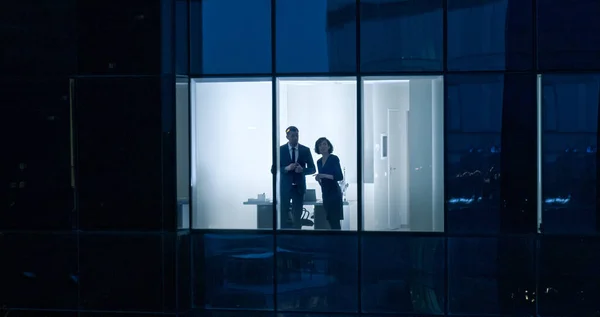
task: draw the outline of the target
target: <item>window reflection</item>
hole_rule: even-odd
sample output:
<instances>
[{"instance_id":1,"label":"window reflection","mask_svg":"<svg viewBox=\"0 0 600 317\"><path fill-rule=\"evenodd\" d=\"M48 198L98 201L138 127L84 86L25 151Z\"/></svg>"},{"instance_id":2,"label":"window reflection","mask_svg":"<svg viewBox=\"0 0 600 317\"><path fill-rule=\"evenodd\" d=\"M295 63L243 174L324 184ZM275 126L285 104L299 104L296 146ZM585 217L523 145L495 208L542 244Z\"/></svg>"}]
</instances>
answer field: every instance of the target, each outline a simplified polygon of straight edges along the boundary
<instances>
[{"instance_id":1,"label":"window reflection","mask_svg":"<svg viewBox=\"0 0 600 317\"><path fill-rule=\"evenodd\" d=\"M213 74L266 74L271 72L271 0L211 0L197 1L191 0L191 32L190 36L191 54L190 59L192 73Z\"/></svg>"},{"instance_id":2,"label":"window reflection","mask_svg":"<svg viewBox=\"0 0 600 317\"><path fill-rule=\"evenodd\" d=\"M449 309L452 314L496 315L507 316L530 316L535 313L536 285L534 270L534 244L532 240L527 238L450 238L448 244L448 285Z\"/></svg>"},{"instance_id":3,"label":"window reflection","mask_svg":"<svg viewBox=\"0 0 600 317\"><path fill-rule=\"evenodd\" d=\"M600 68L600 61L597 57L600 50L600 26L597 22L597 18L600 14L600 2L593 0L585 0L569 1L567 6L564 0L544 0L537 2L537 21L538 67L543 70L554 69L562 69L566 70L575 69L587 70Z\"/></svg>"},{"instance_id":4,"label":"window reflection","mask_svg":"<svg viewBox=\"0 0 600 317\"><path fill-rule=\"evenodd\" d=\"M384 237L364 236L362 243L362 270L361 274L362 292L362 306L363 312L374 313L411 313L427 315L443 315L445 310L444 269L444 238L430 237L426 238L412 237Z\"/></svg>"},{"instance_id":5,"label":"window reflection","mask_svg":"<svg viewBox=\"0 0 600 317\"><path fill-rule=\"evenodd\" d=\"M241 80L192 80L192 165L193 217L193 228L260 229L272 229L273 203L271 166L272 158L272 85L270 79L249 79Z\"/></svg>"},{"instance_id":6,"label":"window reflection","mask_svg":"<svg viewBox=\"0 0 600 317\"><path fill-rule=\"evenodd\" d=\"M253 309L272 309L274 294L273 274L274 270L273 263L273 235L253 235L207 234L194 236L195 242L195 262L202 266L196 266L195 281L196 295L194 299L195 305L202 305L206 308ZM204 271L198 272L197 267L204 267ZM197 291L202 289L202 293Z\"/></svg>"},{"instance_id":7,"label":"window reflection","mask_svg":"<svg viewBox=\"0 0 600 317\"><path fill-rule=\"evenodd\" d=\"M532 0L485 0L481 1L463 0L448 0L448 24L447 37L448 47L447 58L448 70L483 70L528 69L532 67L533 30L532 11Z\"/></svg>"},{"instance_id":8,"label":"window reflection","mask_svg":"<svg viewBox=\"0 0 600 317\"><path fill-rule=\"evenodd\" d=\"M557 238L544 237L540 243L539 260L540 264L539 293L539 316L594 316L600 309L600 305L596 299L600 296L598 286L600 282L600 275L597 268L600 263L600 241L596 238L561 237Z\"/></svg>"},{"instance_id":9,"label":"window reflection","mask_svg":"<svg viewBox=\"0 0 600 317\"><path fill-rule=\"evenodd\" d=\"M277 0L276 10L277 14L276 20L277 72L282 73L296 72L301 73L354 72L356 68L356 0Z\"/></svg>"},{"instance_id":10,"label":"window reflection","mask_svg":"<svg viewBox=\"0 0 600 317\"><path fill-rule=\"evenodd\" d=\"M356 82L355 78L339 78L278 78L279 135L280 145L278 173L279 197L279 211L280 229L331 229L356 230L357 210L357 179ZM317 153L317 141L324 137L332 147L332 153L327 158ZM303 167L302 171L285 171L291 162L291 154L297 155L294 160ZM318 173L333 176L320 181L314 176ZM295 142L300 144L293 154L290 145ZM289 131L287 127L292 127L293 131ZM291 136L297 138L292 141Z\"/></svg>"},{"instance_id":11,"label":"window reflection","mask_svg":"<svg viewBox=\"0 0 600 317\"><path fill-rule=\"evenodd\" d=\"M515 232L534 232L536 214L536 127L535 77L531 75L451 75L446 77L448 96L446 103L446 158L447 162L446 179L446 202L448 225L448 230L452 232L477 232L486 233L502 231Z\"/></svg>"},{"instance_id":12,"label":"window reflection","mask_svg":"<svg viewBox=\"0 0 600 317\"><path fill-rule=\"evenodd\" d=\"M444 167L443 156L444 148L443 125L443 82L440 76L415 76L411 77L366 77L363 82L363 184L363 218L365 230L438 231L444 231L444 209L443 205L444 187L443 173Z\"/></svg>"},{"instance_id":13,"label":"window reflection","mask_svg":"<svg viewBox=\"0 0 600 317\"><path fill-rule=\"evenodd\" d=\"M542 227L544 233L594 233L597 229L597 220L596 201L597 195L596 174L598 115L600 75L579 74L581 75L542 75L539 83L541 87L542 127Z\"/></svg>"},{"instance_id":14,"label":"window reflection","mask_svg":"<svg viewBox=\"0 0 600 317\"><path fill-rule=\"evenodd\" d=\"M357 248L357 238L349 235L302 235L280 234L277 238L277 275L278 309L286 311L354 312L357 310L357 274L358 267Z\"/></svg>"},{"instance_id":15,"label":"window reflection","mask_svg":"<svg viewBox=\"0 0 600 317\"><path fill-rule=\"evenodd\" d=\"M366 72L414 71L433 71L442 69L443 23L442 0L362 0L360 9L361 29L361 71Z\"/></svg>"}]
</instances>

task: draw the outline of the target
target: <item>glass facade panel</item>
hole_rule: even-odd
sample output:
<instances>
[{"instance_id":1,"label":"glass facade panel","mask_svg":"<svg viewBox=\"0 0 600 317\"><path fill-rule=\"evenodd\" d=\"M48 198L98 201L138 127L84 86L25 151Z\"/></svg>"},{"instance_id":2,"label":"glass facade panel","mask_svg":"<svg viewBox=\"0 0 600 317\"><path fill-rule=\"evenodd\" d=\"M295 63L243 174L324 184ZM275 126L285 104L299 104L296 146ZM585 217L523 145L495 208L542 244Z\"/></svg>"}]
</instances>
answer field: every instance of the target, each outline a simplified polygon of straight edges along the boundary
<instances>
[{"instance_id":1,"label":"glass facade panel","mask_svg":"<svg viewBox=\"0 0 600 317\"><path fill-rule=\"evenodd\" d=\"M533 68L533 22L532 17L533 5L531 0L486 0L482 1L464 0L447 0L447 62L448 70L457 71L482 70L527 70Z\"/></svg>"},{"instance_id":2,"label":"glass facade panel","mask_svg":"<svg viewBox=\"0 0 600 317\"><path fill-rule=\"evenodd\" d=\"M278 172L279 204L279 229L327 229L356 230L358 201L357 194L357 125L356 78L279 78L277 96L279 120L279 138L280 142ZM301 166L297 171L294 165Z\"/></svg>"},{"instance_id":3,"label":"glass facade panel","mask_svg":"<svg viewBox=\"0 0 600 317\"><path fill-rule=\"evenodd\" d=\"M600 61L597 57L600 52L600 26L597 22L597 18L600 14L600 2L593 0L580 0L567 2L560 0L537 0L537 36L538 68L543 71L552 70L581 70L600 69Z\"/></svg>"},{"instance_id":4,"label":"glass facade panel","mask_svg":"<svg viewBox=\"0 0 600 317\"><path fill-rule=\"evenodd\" d=\"M191 180L193 205L192 210L192 228L239 229L267 229L273 227L273 178L270 172L272 159L272 135L271 130L272 83L270 79L254 79L200 80L192 81L191 105L193 122L192 127L191 149L192 153Z\"/></svg>"},{"instance_id":5,"label":"glass facade panel","mask_svg":"<svg viewBox=\"0 0 600 317\"><path fill-rule=\"evenodd\" d=\"M597 172L598 112L600 89L600 75L590 74L547 74L540 76L539 84L540 91L542 144L541 148L542 188L541 202L542 206L541 228L545 234L557 233L566 234L592 234L597 232L599 218L597 207L598 188L597 183Z\"/></svg>"},{"instance_id":6,"label":"glass facade panel","mask_svg":"<svg viewBox=\"0 0 600 317\"><path fill-rule=\"evenodd\" d=\"M444 189L443 82L441 76L413 76L409 77L365 77L362 84L363 107L362 134L363 154L363 221L365 230L424 231L444 231Z\"/></svg>"},{"instance_id":7,"label":"glass facade panel","mask_svg":"<svg viewBox=\"0 0 600 317\"><path fill-rule=\"evenodd\" d=\"M446 208L448 225L447 230L452 233L471 233L488 234L501 232L522 233L536 233L537 202L537 151L536 124L537 120L536 89L536 77L532 74L475 74L473 75L446 75L445 79L447 92L445 124L446 150Z\"/></svg>"},{"instance_id":8,"label":"glass facade panel","mask_svg":"<svg viewBox=\"0 0 600 317\"><path fill-rule=\"evenodd\" d=\"M538 286L539 293L538 316L584 316L596 314L600 309L600 304L596 299L600 296L599 291L600 275L597 268L600 263L600 242L597 236L584 238L572 236L568 237L544 237L540 242L538 258L539 258L540 268Z\"/></svg>"},{"instance_id":9,"label":"glass facade panel","mask_svg":"<svg viewBox=\"0 0 600 317\"><path fill-rule=\"evenodd\" d=\"M360 69L364 72L432 71L441 71L443 67L443 0L362 0L360 8L360 52L361 56Z\"/></svg>"},{"instance_id":10,"label":"glass facade panel","mask_svg":"<svg viewBox=\"0 0 600 317\"><path fill-rule=\"evenodd\" d=\"M470 237L468 238L449 238L448 245L448 291L449 313L453 315L506 316L534 316L536 305L535 251L535 245L532 238L506 237L482 238Z\"/></svg>"},{"instance_id":11,"label":"glass facade panel","mask_svg":"<svg viewBox=\"0 0 600 317\"><path fill-rule=\"evenodd\" d=\"M341 312L356 312L358 308L358 241L355 236L350 235L330 234L289 234L280 234L276 237L277 247L277 306L279 311Z\"/></svg>"},{"instance_id":12,"label":"glass facade panel","mask_svg":"<svg viewBox=\"0 0 600 317\"><path fill-rule=\"evenodd\" d=\"M445 250L444 237L412 237L387 235L385 236L366 236L362 238L362 251L361 289L362 311L366 313L388 313L430 315L443 315L445 310L445 284L444 280L445 264Z\"/></svg>"},{"instance_id":13,"label":"glass facade panel","mask_svg":"<svg viewBox=\"0 0 600 317\"><path fill-rule=\"evenodd\" d=\"M190 63L191 73L196 74L268 74L272 71L271 56L271 0L207 0L201 1L191 0L190 51L191 49Z\"/></svg>"},{"instance_id":14,"label":"glass facade panel","mask_svg":"<svg viewBox=\"0 0 600 317\"><path fill-rule=\"evenodd\" d=\"M210 309L253 309L272 310L274 306L274 281L273 236L269 234L207 234L203 235L194 235L195 261L201 263L202 267L194 267L194 306Z\"/></svg>"},{"instance_id":15,"label":"glass facade panel","mask_svg":"<svg viewBox=\"0 0 600 317\"><path fill-rule=\"evenodd\" d=\"M330 72L343 73L353 73L356 69L356 0L277 0L276 9L276 73L326 73Z\"/></svg>"}]
</instances>

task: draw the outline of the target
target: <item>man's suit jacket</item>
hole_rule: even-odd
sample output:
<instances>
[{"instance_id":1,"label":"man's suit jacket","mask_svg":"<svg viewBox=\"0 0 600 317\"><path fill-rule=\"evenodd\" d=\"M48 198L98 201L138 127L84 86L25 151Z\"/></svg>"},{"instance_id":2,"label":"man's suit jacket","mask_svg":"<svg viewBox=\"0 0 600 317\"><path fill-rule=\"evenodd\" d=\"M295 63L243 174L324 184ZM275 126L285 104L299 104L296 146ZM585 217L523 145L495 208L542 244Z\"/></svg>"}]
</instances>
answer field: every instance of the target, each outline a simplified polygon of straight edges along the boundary
<instances>
[{"instance_id":1,"label":"man's suit jacket","mask_svg":"<svg viewBox=\"0 0 600 317\"><path fill-rule=\"evenodd\" d=\"M285 171L285 167L292 163L288 144L285 144L280 147L280 164L279 168L280 178L280 188L282 192L291 190L294 179L294 174L298 174L295 180L297 186L301 193L305 192L306 188L306 181L305 176L314 174L317 171L309 148L298 143L298 157L297 161L303 168L303 173L297 173L294 171Z\"/></svg>"}]
</instances>

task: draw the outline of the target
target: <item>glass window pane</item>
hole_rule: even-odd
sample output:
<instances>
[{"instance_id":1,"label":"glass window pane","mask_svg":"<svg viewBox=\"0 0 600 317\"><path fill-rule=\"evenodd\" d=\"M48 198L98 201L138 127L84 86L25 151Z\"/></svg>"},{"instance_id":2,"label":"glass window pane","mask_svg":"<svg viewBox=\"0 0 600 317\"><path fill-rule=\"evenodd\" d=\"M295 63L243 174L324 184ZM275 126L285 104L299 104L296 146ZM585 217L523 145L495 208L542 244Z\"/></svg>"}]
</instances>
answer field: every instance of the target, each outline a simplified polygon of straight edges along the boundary
<instances>
[{"instance_id":1,"label":"glass window pane","mask_svg":"<svg viewBox=\"0 0 600 317\"><path fill-rule=\"evenodd\" d=\"M189 2L192 0L175 0L175 20L174 24L175 30L175 55L176 53L175 68L176 74L181 75L189 74L189 25Z\"/></svg>"},{"instance_id":2,"label":"glass window pane","mask_svg":"<svg viewBox=\"0 0 600 317\"><path fill-rule=\"evenodd\" d=\"M443 40L443 23L442 0L361 0L360 14L361 50L361 72L422 71L435 71L442 70Z\"/></svg>"},{"instance_id":3,"label":"glass window pane","mask_svg":"<svg viewBox=\"0 0 600 317\"><path fill-rule=\"evenodd\" d=\"M464 233L486 233L501 232L528 233L536 232L537 214L537 183L536 179L537 163L537 126L536 78L534 74L480 74L476 75L446 75L447 92L445 124L446 148L446 200L448 231Z\"/></svg>"},{"instance_id":4,"label":"glass window pane","mask_svg":"<svg viewBox=\"0 0 600 317\"><path fill-rule=\"evenodd\" d=\"M531 238L502 237L504 238L450 238L448 242L448 283L449 313L459 315L472 315L531 316L535 314L536 302L535 304L536 283L534 270L535 266L534 257L535 253L534 242Z\"/></svg>"},{"instance_id":5,"label":"glass window pane","mask_svg":"<svg viewBox=\"0 0 600 317\"><path fill-rule=\"evenodd\" d=\"M358 278L358 241L356 236L347 235L317 234L305 235L279 234L277 238L277 276L277 304L278 310L289 311L342 312L357 312L358 286L357 282Z\"/></svg>"},{"instance_id":6,"label":"glass window pane","mask_svg":"<svg viewBox=\"0 0 600 317\"><path fill-rule=\"evenodd\" d=\"M597 150L598 116L600 75L587 74L573 75L557 75L541 75L542 137L542 227L544 233L595 233L598 227L597 206L597 176L596 172Z\"/></svg>"},{"instance_id":7,"label":"glass window pane","mask_svg":"<svg viewBox=\"0 0 600 317\"><path fill-rule=\"evenodd\" d=\"M273 277L274 271L273 246L273 235L255 234L199 234L193 236L194 242L194 262L196 266L192 268L194 272L194 306L209 309L273 309L274 291Z\"/></svg>"},{"instance_id":8,"label":"glass window pane","mask_svg":"<svg viewBox=\"0 0 600 317\"><path fill-rule=\"evenodd\" d=\"M277 15L276 19L277 73L302 73L355 72L356 66L356 0L278 0L276 8Z\"/></svg>"},{"instance_id":9,"label":"glass window pane","mask_svg":"<svg viewBox=\"0 0 600 317\"><path fill-rule=\"evenodd\" d=\"M447 62L449 70L502 70L506 69L515 70L531 69L533 61L533 25L532 14L533 6L531 0L448 0L447 29Z\"/></svg>"},{"instance_id":10,"label":"glass window pane","mask_svg":"<svg viewBox=\"0 0 600 317\"><path fill-rule=\"evenodd\" d=\"M600 69L600 60L598 56L600 52L600 24L597 23L597 19L600 14L600 2L595 0L584 0L570 1L566 3L562 0L538 0L537 5L537 21L538 67L543 70L556 69L570 70L575 69Z\"/></svg>"},{"instance_id":11,"label":"glass window pane","mask_svg":"<svg viewBox=\"0 0 600 317\"><path fill-rule=\"evenodd\" d=\"M216 80L193 80L192 109L192 179L193 203L192 228L253 229L272 229L273 195L272 190L273 178L270 172L272 159L272 83L270 79Z\"/></svg>"},{"instance_id":12,"label":"glass window pane","mask_svg":"<svg viewBox=\"0 0 600 317\"><path fill-rule=\"evenodd\" d=\"M365 77L362 86L363 94L363 221L365 230L436 231L444 231L444 176L443 81L441 76L414 76L412 77Z\"/></svg>"},{"instance_id":13,"label":"glass window pane","mask_svg":"<svg viewBox=\"0 0 600 317\"><path fill-rule=\"evenodd\" d=\"M357 226L357 123L356 78L339 77L335 78L278 78L279 134L280 145L278 182L280 190L279 195L280 229L331 229L356 230ZM293 165L292 154L296 155L295 160L303 169L297 171L289 169ZM325 138L325 148L321 149L321 138ZM297 145L298 154L292 152L292 146ZM322 174L324 178L319 181L314 174ZM329 153L333 154L325 156L317 153Z\"/></svg>"},{"instance_id":14,"label":"glass window pane","mask_svg":"<svg viewBox=\"0 0 600 317\"><path fill-rule=\"evenodd\" d=\"M266 74L271 72L271 0L210 0L196 1L192 0L191 5L191 62L192 73L199 74Z\"/></svg>"},{"instance_id":15,"label":"glass window pane","mask_svg":"<svg viewBox=\"0 0 600 317\"><path fill-rule=\"evenodd\" d=\"M444 238L435 237L363 236L362 241L362 270L361 274L362 292L362 308L365 313L412 313L422 315L443 315L445 310L445 296L444 265L445 261Z\"/></svg>"},{"instance_id":16,"label":"glass window pane","mask_svg":"<svg viewBox=\"0 0 600 317\"><path fill-rule=\"evenodd\" d=\"M600 304L596 299L600 297L600 292L598 286L600 282L600 275L598 269L600 262L600 242L597 237L592 238L570 237L546 237L541 238L539 256L539 300L538 316L594 316L600 309Z\"/></svg>"}]
</instances>

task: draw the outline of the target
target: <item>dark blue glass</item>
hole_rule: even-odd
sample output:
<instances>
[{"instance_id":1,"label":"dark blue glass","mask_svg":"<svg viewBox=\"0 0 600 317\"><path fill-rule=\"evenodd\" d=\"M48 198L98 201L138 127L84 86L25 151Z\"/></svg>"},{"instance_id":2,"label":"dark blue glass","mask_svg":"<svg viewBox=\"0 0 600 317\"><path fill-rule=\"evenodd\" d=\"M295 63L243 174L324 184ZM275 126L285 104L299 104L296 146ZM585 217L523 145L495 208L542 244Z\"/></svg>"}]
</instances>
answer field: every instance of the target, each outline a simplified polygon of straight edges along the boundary
<instances>
[{"instance_id":1,"label":"dark blue glass","mask_svg":"<svg viewBox=\"0 0 600 317\"><path fill-rule=\"evenodd\" d=\"M253 310L245 311L231 311L207 310L200 312L193 312L188 315L190 317L282 317L285 316L281 313L274 314L274 312L254 311Z\"/></svg>"},{"instance_id":2,"label":"dark blue glass","mask_svg":"<svg viewBox=\"0 0 600 317\"><path fill-rule=\"evenodd\" d=\"M491 234L500 232L513 233L532 233L537 231L537 128L536 78L534 74L485 74L480 75L451 75L445 76L447 99L445 103L446 159L445 179L446 197L447 229L450 232Z\"/></svg>"},{"instance_id":3,"label":"dark blue glass","mask_svg":"<svg viewBox=\"0 0 600 317\"><path fill-rule=\"evenodd\" d=\"M597 145L598 122L600 119L598 114L600 87L600 75L587 74L571 75L541 75L542 141L542 227L543 233L569 233L573 234L596 233L600 218L597 209L598 186L597 163L598 158Z\"/></svg>"},{"instance_id":4,"label":"dark blue glass","mask_svg":"<svg viewBox=\"0 0 600 317\"><path fill-rule=\"evenodd\" d=\"M533 68L533 21L532 17L533 5L531 0L483 0L479 1L467 0L448 0L447 27L447 66L449 70L467 71L472 70L524 70Z\"/></svg>"},{"instance_id":5,"label":"dark blue glass","mask_svg":"<svg viewBox=\"0 0 600 317\"><path fill-rule=\"evenodd\" d=\"M534 255L535 251L533 238L507 237L500 238L450 238L448 242L448 290L449 312L454 315L475 315L488 316L492 315L507 316L533 316L535 312L536 288Z\"/></svg>"},{"instance_id":6,"label":"dark blue glass","mask_svg":"<svg viewBox=\"0 0 600 317\"><path fill-rule=\"evenodd\" d=\"M189 311L191 307L191 267L192 259L190 258L191 248L191 235L187 232L180 231L179 233L169 233L163 235L163 254L164 260L163 264L164 280L164 311L172 314Z\"/></svg>"},{"instance_id":7,"label":"dark blue glass","mask_svg":"<svg viewBox=\"0 0 600 317\"><path fill-rule=\"evenodd\" d=\"M54 76L59 74L64 75L75 75L77 62L76 21L75 16L76 0L67 0L65 1L4 1L0 18L2 22L2 58L0 62L0 73L4 76L24 76L47 75ZM11 90L3 88L3 93Z\"/></svg>"},{"instance_id":8,"label":"dark blue glass","mask_svg":"<svg viewBox=\"0 0 600 317\"><path fill-rule=\"evenodd\" d=\"M174 22L175 32L175 70L177 75L185 75L189 73L189 22L189 4L190 0L175 0L175 18Z\"/></svg>"},{"instance_id":9,"label":"dark blue glass","mask_svg":"<svg viewBox=\"0 0 600 317\"><path fill-rule=\"evenodd\" d=\"M71 230L76 223L76 213L74 212L73 191L71 187L70 151L69 82L67 78L47 80L35 78L20 80L8 77L0 82L4 90L0 94L0 110L3 114L0 118L0 135L3 135L3 144L5 151L0 168L0 174L4 184L0 192L0 230Z\"/></svg>"},{"instance_id":10,"label":"dark blue glass","mask_svg":"<svg viewBox=\"0 0 600 317\"><path fill-rule=\"evenodd\" d=\"M196 307L227 309L274 309L274 281L273 236L261 234L207 234L203 235L194 235L194 265L193 269L194 283L194 303Z\"/></svg>"},{"instance_id":11,"label":"dark blue glass","mask_svg":"<svg viewBox=\"0 0 600 317\"><path fill-rule=\"evenodd\" d=\"M165 140L162 139L163 117L161 98L161 83L159 78L83 78L76 81L76 128L78 139L77 185L79 197L79 226L85 230L95 229L108 230L161 230L163 225L162 190L163 186L162 149ZM176 211L166 208L164 215L176 220ZM168 205L174 206L175 198Z\"/></svg>"},{"instance_id":12,"label":"dark blue glass","mask_svg":"<svg viewBox=\"0 0 600 317\"><path fill-rule=\"evenodd\" d=\"M202 0L191 0L191 32L190 36L191 54L191 72L195 74L271 74L271 0Z\"/></svg>"},{"instance_id":13,"label":"dark blue glass","mask_svg":"<svg viewBox=\"0 0 600 317\"><path fill-rule=\"evenodd\" d=\"M538 315L543 316L594 316L600 309L600 303L596 300L600 295L598 285L600 281L600 274L598 270L600 263L600 240L596 237L591 238L567 237L546 237L541 238L539 254Z\"/></svg>"},{"instance_id":14,"label":"dark blue glass","mask_svg":"<svg viewBox=\"0 0 600 317\"><path fill-rule=\"evenodd\" d=\"M317 234L313 235L299 234L280 234L277 238L277 303L278 310L287 311L340 312L356 312L358 308L357 300L358 296L358 256L357 251L358 245L357 236L332 234Z\"/></svg>"},{"instance_id":15,"label":"dark blue glass","mask_svg":"<svg viewBox=\"0 0 600 317\"><path fill-rule=\"evenodd\" d=\"M77 258L77 237L73 234L34 234L0 233L0 252L1 256L0 265L0 316L13 316L13 312L7 315L3 313L3 308L60 309L70 310L77 308L78 284L79 280Z\"/></svg>"},{"instance_id":16,"label":"dark blue glass","mask_svg":"<svg viewBox=\"0 0 600 317\"><path fill-rule=\"evenodd\" d=\"M362 292L362 311L369 313L409 313L429 315L443 315L445 305L444 258L445 254L443 237L435 237L377 236L365 235L362 239L362 270L361 274Z\"/></svg>"},{"instance_id":17,"label":"dark blue glass","mask_svg":"<svg viewBox=\"0 0 600 317\"><path fill-rule=\"evenodd\" d=\"M164 312L164 296L163 239L162 234L80 234L79 246L80 292L80 308L87 310L134 311L141 312Z\"/></svg>"},{"instance_id":18,"label":"dark blue glass","mask_svg":"<svg viewBox=\"0 0 600 317\"><path fill-rule=\"evenodd\" d=\"M443 64L443 21L442 0L362 0L360 8L361 72L427 71L441 71Z\"/></svg>"},{"instance_id":19,"label":"dark blue glass","mask_svg":"<svg viewBox=\"0 0 600 317\"><path fill-rule=\"evenodd\" d=\"M77 3L77 58L79 74L136 74L141 75L161 73L161 0L108 1L102 0L91 0L84 3Z\"/></svg>"},{"instance_id":20,"label":"dark blue glass","mask_svg":"<svg viewBox=\"0 0 600 317\"><path fill-rule=\"evenodd\" d=\"M356 68L356 0L277 0L276 11L276 43L277 49L276 53L277 73L301 73L354 72Z\"/></svg>"},{"instance_id":21,"label":"dark blue glass","mask_svg":"<svg viewBox=\"0 0 600 317\"><path fill-rule=\"evenodd\" d=\"M6 312L10 311L10 316L13 317L79 317L77 316L86 317L90 317L90 315L80 314L74 311L47 311L41 310L37 311L33 310L6 310ZM9 315L4 315L5 311L0 308L0 314L3 316L7 316Z\"/></svg>"},{"instance_id":22,"label":"dark blue glass","mask_svg":"<svg viewBox=\"0 0 600 317\"><path fill-rule=\"evenodd\" d=\"M579 69L583 70L600 69L600 60L598 56L600 52L600 24L597 23L597 19L600 14L600 2L595 0L574 0L566 2L562 0L537 0L537 34L538 56L538 69L543 70L570 70Z\"/></svg>"}]
</instances>

